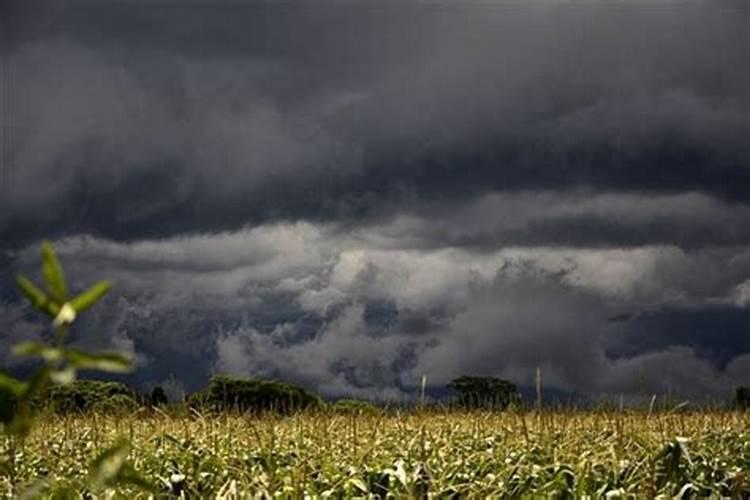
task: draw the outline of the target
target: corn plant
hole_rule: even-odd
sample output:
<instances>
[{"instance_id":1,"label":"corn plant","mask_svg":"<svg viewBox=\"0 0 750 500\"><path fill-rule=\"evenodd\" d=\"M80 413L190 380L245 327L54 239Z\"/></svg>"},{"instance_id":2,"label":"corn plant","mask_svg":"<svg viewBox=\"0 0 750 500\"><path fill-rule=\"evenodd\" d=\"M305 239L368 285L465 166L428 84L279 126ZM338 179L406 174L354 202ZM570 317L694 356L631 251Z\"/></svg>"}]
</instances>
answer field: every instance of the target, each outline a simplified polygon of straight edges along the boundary
<instances>
[{"instance_id":1,"label":"corn plant","mask_svg":"<svg viewBox=\"0 0 750 500\"><path fill-rule=\"evenodd\" d=\"M29 279L21 275L17 276L16 281L20 291L36 310L47 316L55 333L52 343L26 341L13 346L14 355L36 358L42 363L28 380L20 380L0 371L0 430L11 437L14 444L13 451L0 465L6 471L13 473L16 449L22 446L34 423L34 410L33 399L42 393L49 384L67 385L73 383L79 370L95 370L118 373L131 371L131 363L124 355L110 352L90 352L71 346L67 342L70 327L80 314L98 302L111 289L111 283L107 281L98 282L82 293L75 296L70 295L62 267L51 245L45 241L41 248L43 287L38 286ZM88 483L92 491L122 483L130 483L148 489L148 484L139 477L127 460L130 444L125 440L118 440L114 446L101 453L91 464ZM44 491L49 486L43 481L39 481L24 493L33 496Z\"/></svg>"}]
</instances>

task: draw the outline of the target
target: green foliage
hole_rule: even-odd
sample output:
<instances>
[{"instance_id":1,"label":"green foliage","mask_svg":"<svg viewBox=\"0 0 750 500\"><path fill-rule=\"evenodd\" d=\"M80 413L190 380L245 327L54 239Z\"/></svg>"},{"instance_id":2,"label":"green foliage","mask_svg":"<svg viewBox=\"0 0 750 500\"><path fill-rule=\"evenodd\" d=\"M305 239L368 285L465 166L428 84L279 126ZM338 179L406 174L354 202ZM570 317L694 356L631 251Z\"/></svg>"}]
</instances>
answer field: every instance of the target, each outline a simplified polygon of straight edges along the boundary
<instances>
[{"instance_id":1,"label":"green foliage","mask_svg":"<svg viewBox=\"0 0 750 500\"><path fill-rule=\"evenodd\" d=\"M42 272L45 288L40 288L25 276L18 276L16 281L20 291L30 302L33 307L50 318L55 335L55 343L23 342L14 346L14 354L39 358L43 365L26 381L21 381L0 372L0 430L9 437L10 448L0 455L0 477L15 478L19 473L18 457L23 455L23 444L33 428L33 416L40 406L51 402L56 411L106 408L109 412L114 408L123 409L135 407L135 399L112 383L75 382L77 371L83 369L116 372L128 371L131 367L128 359L116 353L93 353L70 347L66 343L69 327L81 312L89 308L106 294L110 287L109 282L100 282L71 300L62 267L50 244L45 241L42 245ZM127 483L147 490L151 487L138 476L126 458L130 446L121 440L111 448L105 451L92 463L89 487L96 489ZM44 479L36 479L24 490L15 490L12 482L10 496L21 498L35 498L44 493L53 498L78 498L80 494L62 482L49 488L50 484Z\"/></svg>"},{"instance_id":2,"label":"green foliage","mask_svg":"<svg viewBox=\"0 0 750 500\"><path fill-rule=\"evenodd\" d=\"M50 386L36 396L33 401L33 405L37 408L49 409L55 413L64 413L90 411L109 412L118 412L136 409L138 405L136 393L122 383L93 380L77 380L70 384Z\"/></svg>"},{"instance_id":3,"label":"green foliage","mask_svg":"<svg viewBox=\"0 0 750 500\"><path fill-rule=\"evenodd\" d=\"M112 446L107 449L94 459L89 468L87 483L91 490L97 491L118 486L133 486L142 491L153 493L160 492L152 484L144 480L135 470L128 457L131 451L131 444L126 439L120 439Z\"/></svg>"},{"instance_id":4,"label":"green foliage","mask_svg":"<svg viewBox=\"0 0 750 500\"><path fill-rule=\"evenodd\" d=\"M73 348L68 348L66 352L67 358L73 367L80 370L95 370L113 373L125 373L131 370L130 362L128 358L118 353L97 353L95 354L86 352Z\"/></svg>"},{"instance_id":5,"label":"green foliage","mask_svg":"<svg viewBox=\"0 0 750 500\"><path fill-rule=\"evenodd\" d=\"M213 377L205 389L191 395L188 399L188 404L192 407L215 410L264 411L273 411L281 413L290 413L299 410L321 408L325 405L321 398L294 384L279 381L258 379L246 379L222 375Z\"/></svg>"},{"instance_id":6,"label":"green foliage","mask_svg":"<svg viewBox=\"0 0 750 500\"><path fill-rule=\"evenodd\" d=\"M333 413L360 415L359 414L375 415L384 413L384 411L368 401L356 399L340 399L330 406L329 408Z\"/></svg>"},{"instance_id":7,"label":"green foliage","mask_svg":"<svg viewBox=\"0 0 750 500\"><path fill-rule=\"evenodd\" d=\"M519 396L517 388L513 383L493 377L484 377L462 376L449 383L447 387L457 392L458 396L457 402L459 406L466 408L490 408L503 409L519 401Z\"/></svg>"},{"instance_id":8,"label":"green foliage","mask_svg":"<svg viewBox=\"0 0 750 500\"><path fill-rule=\"evenodd\" d=\"M31 303L33 307L53 318L57 318L66 303L74 313L71 318L60 318L62 323L69 324L75 319L75 315L87 309L102 298L111 289L111 283L107 281L98 282L86 291L71 299L62 268L49 242L43 242L42 247L42 273L46 289L46 293L26 277L20 275L15 279L21 292Z\"/></svg>"},{"instance_id":9,"label":"green foliage","mask_svg":"<svg viewBox=\"0 0 750 500\"><path fill-rule=\"evenodd\" d=\"M23 295L30 301L32 306L37 309L54 318L59 312L59 306L50 300L39 288L26 278L22 276L17 276L16 281L19 288Z\"/></svg>"},{"instance_id":10,"label":"green foliage","mask_svg":"<svg viewBox=\"0 0 750 500\"><path fill-rule=\"evenodd\" d=\"M68 289L61 266L51 246L47 241L42 244L42 273L50 295L60 304L65 303L68 299Z\"/></svg>"},{"instance_id":11,"label":"green foliage","mask_svg":"<svg viewBox=\"0 0 750 500\"><path fill-rule=\"evenodd\" d=\"M149 404L154 407L163 406L168 404L168 399L165 391L161 386L157 386L153 388L149 397Z\"/></svg>"},{"instance_id":12,"label":"green foliage","mask_svg":"<svg viewBox=\"0 0 750 500\"><path fill-rule=\"evenodd\" d=\"M41 252L44 287L39 287L26 277L18 275L16 281L20 291L36 309L52 319L52 327L55 333L55 342L51 344L39 342L22 342L13 347L16 355L39 358L43 364L28 383L17 381L7 376L0 377L0 421L5 431L22 435L30 428L32 412L27 409L32 401L50 384L68 385L74 382L78 370L96 370L112 372L124 372L130 370L130 361L118 353L93 353L70 347L65 343L70 325L74 322L78 314L87 309L104 296L110 287L109 281L100 282L71 300L62 267L50 244L44 241Z\"/></svg>"},{"instance_id":13,"label":"green foliage","mask_svg":"<svg viewBox=\"0 0 750 500\"><path fill-rule=\"evenodd\" d=\"M90 289L71 300L71 304L76 312L81 312L89 308L98 301L108 292L111 287L111 283L107 281L101 281L91 287Z\"/></svg>"},{"instance_id":14,"label":"green foliage","mask_svg":"<svg viewBox=\"0 0 750 500\"><path fill-rule=\"evenodd\" d=\"M129 476L136 468L146 484L159 486L155 498L375 498L583 498L750 498L750 413L713 410L681 413L636 411L553 411L542 409L534 412L456 411L419 410L381 415L304 412L283 418L271 413L251 416L228 413L214 415L198 413L178 415L167 412L115 417L92 413L42 418L30 435L25 450L17 450L13 485L32 485L42 477L48 480L47 496L63 492L75 498L148 498L152 490L144 490ZM0 498L15 496L6 475L0 470ZM0 439L0 457L9 452L8 444ZM129 442L117 438L122 429L128 429Z\"/></svg>"}]
</instances>

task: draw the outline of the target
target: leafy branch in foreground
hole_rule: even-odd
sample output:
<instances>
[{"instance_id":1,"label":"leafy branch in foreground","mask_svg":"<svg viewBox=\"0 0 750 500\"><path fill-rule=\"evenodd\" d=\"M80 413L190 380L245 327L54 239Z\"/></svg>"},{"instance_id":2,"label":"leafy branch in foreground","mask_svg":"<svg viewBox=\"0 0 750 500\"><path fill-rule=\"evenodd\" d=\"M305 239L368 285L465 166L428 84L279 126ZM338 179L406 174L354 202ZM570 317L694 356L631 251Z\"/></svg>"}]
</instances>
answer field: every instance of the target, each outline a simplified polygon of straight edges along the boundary
<instances>
[{"instance_id":1,"label":"leafy branch in foreground","mask_svg":"<svg viewBox=\"0 0 750 500\"><path fill-rule=\"evenodd\" d=\"M82 293L74 297L70 296L62 267L51 245L44 241L41 252L44 287L40 287L24 276L17 276L16 281L21 293L27 298L33 307L50 318L54 334L54 343L26 341L15 345L13 351L15 355L35 357L42 361L42 366L26 381L18 380L0 371L0 431L22 441L31 430L33 413L32 399L50 384L70 385L75 381L78 370L95 370L119 373L131 371L130 360L118 353L86 351L66 345L70 326L82 312L88 309L102 298L111 289L111 283L107 281L98 282ZM140 478L126 459L130 449L129 442L120 440L94 460L90 468L89 487L94 490L120 483L129 483L148 490L148 484ZM12 464L1 464L12 469Z\"/></svg>"}]
</instances>

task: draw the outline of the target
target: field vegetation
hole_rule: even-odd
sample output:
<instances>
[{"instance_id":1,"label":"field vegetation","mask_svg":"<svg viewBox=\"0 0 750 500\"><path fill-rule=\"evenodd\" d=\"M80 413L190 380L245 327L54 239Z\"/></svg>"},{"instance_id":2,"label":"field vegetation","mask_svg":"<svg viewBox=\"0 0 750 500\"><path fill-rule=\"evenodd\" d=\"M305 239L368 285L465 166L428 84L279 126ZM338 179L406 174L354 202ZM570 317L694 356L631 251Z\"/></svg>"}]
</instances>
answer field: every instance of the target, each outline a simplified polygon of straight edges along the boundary
<instances>
[{"instance_id":1,"label":"field vegetation","mask_svg":"<svg viewBox=\"0 0 750 500\"><path fill-rule=\"evenodd\" d=\"M98 411L41 417L21 446L8 438L0 442L0 455L6 458L0 477L0 493L9 498L33 486L39 493L60 498L80 498L92 492L116 498L180 497L201 498L544 498L747 498L750 493L750 414L745 412L703 411L649 414L645 411L470 411L427 409L389 412L312 410L285 416L276 413L254 414L227 411L203 414L184 406L163 409L141 409L137 414L103 414ZM142 482L120 482L106 487L106 481L95 481L87 465L124 440L130 444L110 460L128 462Z\"/></svg>"}]
</instances>

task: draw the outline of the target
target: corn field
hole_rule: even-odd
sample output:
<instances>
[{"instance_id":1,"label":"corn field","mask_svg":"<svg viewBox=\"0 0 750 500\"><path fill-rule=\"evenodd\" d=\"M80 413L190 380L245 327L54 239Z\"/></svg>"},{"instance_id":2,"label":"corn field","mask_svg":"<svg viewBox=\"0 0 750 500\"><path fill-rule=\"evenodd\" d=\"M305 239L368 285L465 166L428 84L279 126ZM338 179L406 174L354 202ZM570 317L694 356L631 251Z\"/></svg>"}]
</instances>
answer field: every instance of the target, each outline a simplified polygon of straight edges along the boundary
<instances>
[{"instance_id":1,"label":"corn field","mask_svg":"<svg viewBox=\"0 0 750 500\"><path fill-rule=\"evenodd\" d=\"M540 498L750 498L750 413L717 410L682 412L544 410L540 411L472 412L428 410L374 414L301 413L291 416L232 414L203 415L182 408L117 416L97 414L40 417L26 439L0 438L0 491L6 497L113 498ZM117 466L126 459L143 482L96 488L86 464L119 440L127 444L121 453L105 457Z\"/></svg>"}]
</instances>

